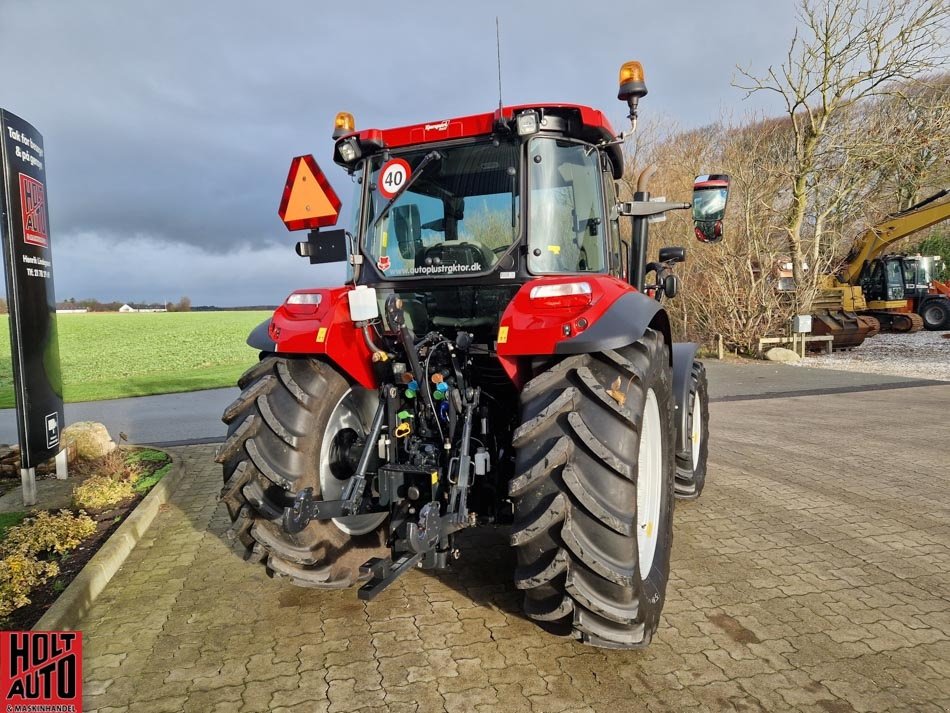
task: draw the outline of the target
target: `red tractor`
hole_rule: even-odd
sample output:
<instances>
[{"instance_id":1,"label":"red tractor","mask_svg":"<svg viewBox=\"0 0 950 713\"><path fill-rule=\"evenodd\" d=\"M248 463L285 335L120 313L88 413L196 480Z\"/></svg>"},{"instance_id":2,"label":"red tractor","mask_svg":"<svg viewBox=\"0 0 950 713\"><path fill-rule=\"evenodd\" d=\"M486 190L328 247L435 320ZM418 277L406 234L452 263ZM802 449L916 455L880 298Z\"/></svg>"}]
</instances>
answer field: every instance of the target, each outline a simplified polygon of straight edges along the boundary
<instances>
[{"instance_id":1,"label":"red tractor","mask_svg":"<svg viewBox=\"0 0 950 713\"><path fill-rule=\"evenodd\" d=\"M674 495L695 499L704 488L708 444L706 378L694 344L674 343L661 298L674 296L678 284L671 266L685 257L683 248L668 248L648 264L648 217L692 204L650 201L644 176L632 202L619 202L615 183L624 173L623 142L599 110L568 104L531 104L395 129L356 131L350 114L337 116L333 160L351 175L358 189L352 230L330 230L341 205L311 156L294 159L280 212L289 229L312 229L296 251L313 263L347 261L347 282L341 287L297 290L247 340L261 358L238 382L243 394L223 413L229 436L216 457L224 465L223 499L233 520L232 539L240 554L301 586L335 588L361 584L359 598L370 599L411 568L441 569L460 556L455 533L477 525L509 525L518 563L513 582L524 592L524 612L548 628L598 646L625 648L647 645L658 624L668 582ZM726 176L704 176L697 180L693 210L701 240L719 241L729 184ZM619 97L629 103L631 122L646 88L639 63L624 64ZM632 217L632 233L621 230L624 216Z\"/></svg>"}]
</instances>

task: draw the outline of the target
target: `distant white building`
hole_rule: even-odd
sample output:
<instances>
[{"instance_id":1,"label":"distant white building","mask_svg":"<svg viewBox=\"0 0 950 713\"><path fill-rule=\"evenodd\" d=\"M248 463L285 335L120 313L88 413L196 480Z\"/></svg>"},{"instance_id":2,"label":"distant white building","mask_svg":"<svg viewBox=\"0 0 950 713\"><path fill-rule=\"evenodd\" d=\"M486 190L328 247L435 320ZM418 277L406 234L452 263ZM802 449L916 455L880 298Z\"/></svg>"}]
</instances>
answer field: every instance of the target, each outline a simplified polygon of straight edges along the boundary
<instances>
[{"instance_id":1,"label":"distant white building","mask_svg":"<svg viewBox=\"0 0 950 713\"><path fill-rule=\"evenodd\" d=\"M127 304L124 304L117 310L121 313L145 313L162 312L166 312L167 310L163 308L146 308L138 309L134 308Z\"/></svg>"}]
</instances>

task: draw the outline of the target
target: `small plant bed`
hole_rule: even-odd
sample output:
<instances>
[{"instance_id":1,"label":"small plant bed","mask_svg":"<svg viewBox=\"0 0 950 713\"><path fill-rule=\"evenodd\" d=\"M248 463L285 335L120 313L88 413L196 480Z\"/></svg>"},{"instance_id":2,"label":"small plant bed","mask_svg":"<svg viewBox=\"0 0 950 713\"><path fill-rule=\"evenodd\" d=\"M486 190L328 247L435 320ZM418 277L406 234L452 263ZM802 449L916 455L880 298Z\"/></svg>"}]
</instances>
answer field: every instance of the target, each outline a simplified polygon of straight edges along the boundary
<instances>
[{"instance_id":1,"label":"small plant bed","mask_svg":"<svg viewBox=\"0 0 950 713\"><path fill-rule=\"evenodd\" d=\"M27 512L0 513L0 629L27 630L35 624L138 503L172 468L171 458L164 452L146 448L120 447L101 458L77 462L71 467L70 476L77 484L73 490L72 505L68 508Z\"/></svg>"}]
</instances>

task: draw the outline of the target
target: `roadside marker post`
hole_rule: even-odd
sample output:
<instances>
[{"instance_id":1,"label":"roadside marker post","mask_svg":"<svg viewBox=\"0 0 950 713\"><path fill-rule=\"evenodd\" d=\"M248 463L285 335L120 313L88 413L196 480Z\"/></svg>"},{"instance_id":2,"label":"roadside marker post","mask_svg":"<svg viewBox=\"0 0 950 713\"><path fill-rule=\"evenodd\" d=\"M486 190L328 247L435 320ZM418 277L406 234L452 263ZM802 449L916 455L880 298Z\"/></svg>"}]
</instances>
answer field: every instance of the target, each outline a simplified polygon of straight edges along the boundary
<instances>
[{"instance_id":1,"label":"roadside marker post","mask_svg":"<svg viewBox=\"0 0 950 713\"><path fill-rule=\"evenodd\" d=\"M0 226L8 299L12 362L21 463L21 474L24 506L36 504L35 466L56 457L57 477L66 478L66 454L61 448L61 434L64 422L62 381L56 323L56 311L45 170L46 159L42 136L32 125L15 115L0 108Z\"/></svg>"}]
</instances>

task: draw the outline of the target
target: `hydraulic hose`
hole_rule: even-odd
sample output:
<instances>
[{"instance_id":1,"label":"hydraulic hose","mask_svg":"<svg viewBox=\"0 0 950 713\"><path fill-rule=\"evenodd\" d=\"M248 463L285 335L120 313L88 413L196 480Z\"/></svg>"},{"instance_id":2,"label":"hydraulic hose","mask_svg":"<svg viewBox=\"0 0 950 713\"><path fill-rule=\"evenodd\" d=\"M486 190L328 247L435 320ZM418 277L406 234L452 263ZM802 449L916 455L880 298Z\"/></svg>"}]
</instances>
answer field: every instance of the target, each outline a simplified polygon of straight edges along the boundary
<instances>
[{"instance_id":1,"label":"hydraulic hose","mask_svg":"<svg viewBox=\"0 0 950 713\"><path fill-rule=\"evenodd\" d=\"M370 332L369 324L365 324L362 329L362 333L366 344L371 353L380 352L385 351L375 343Z\"/></svg>"}]
</instances>

